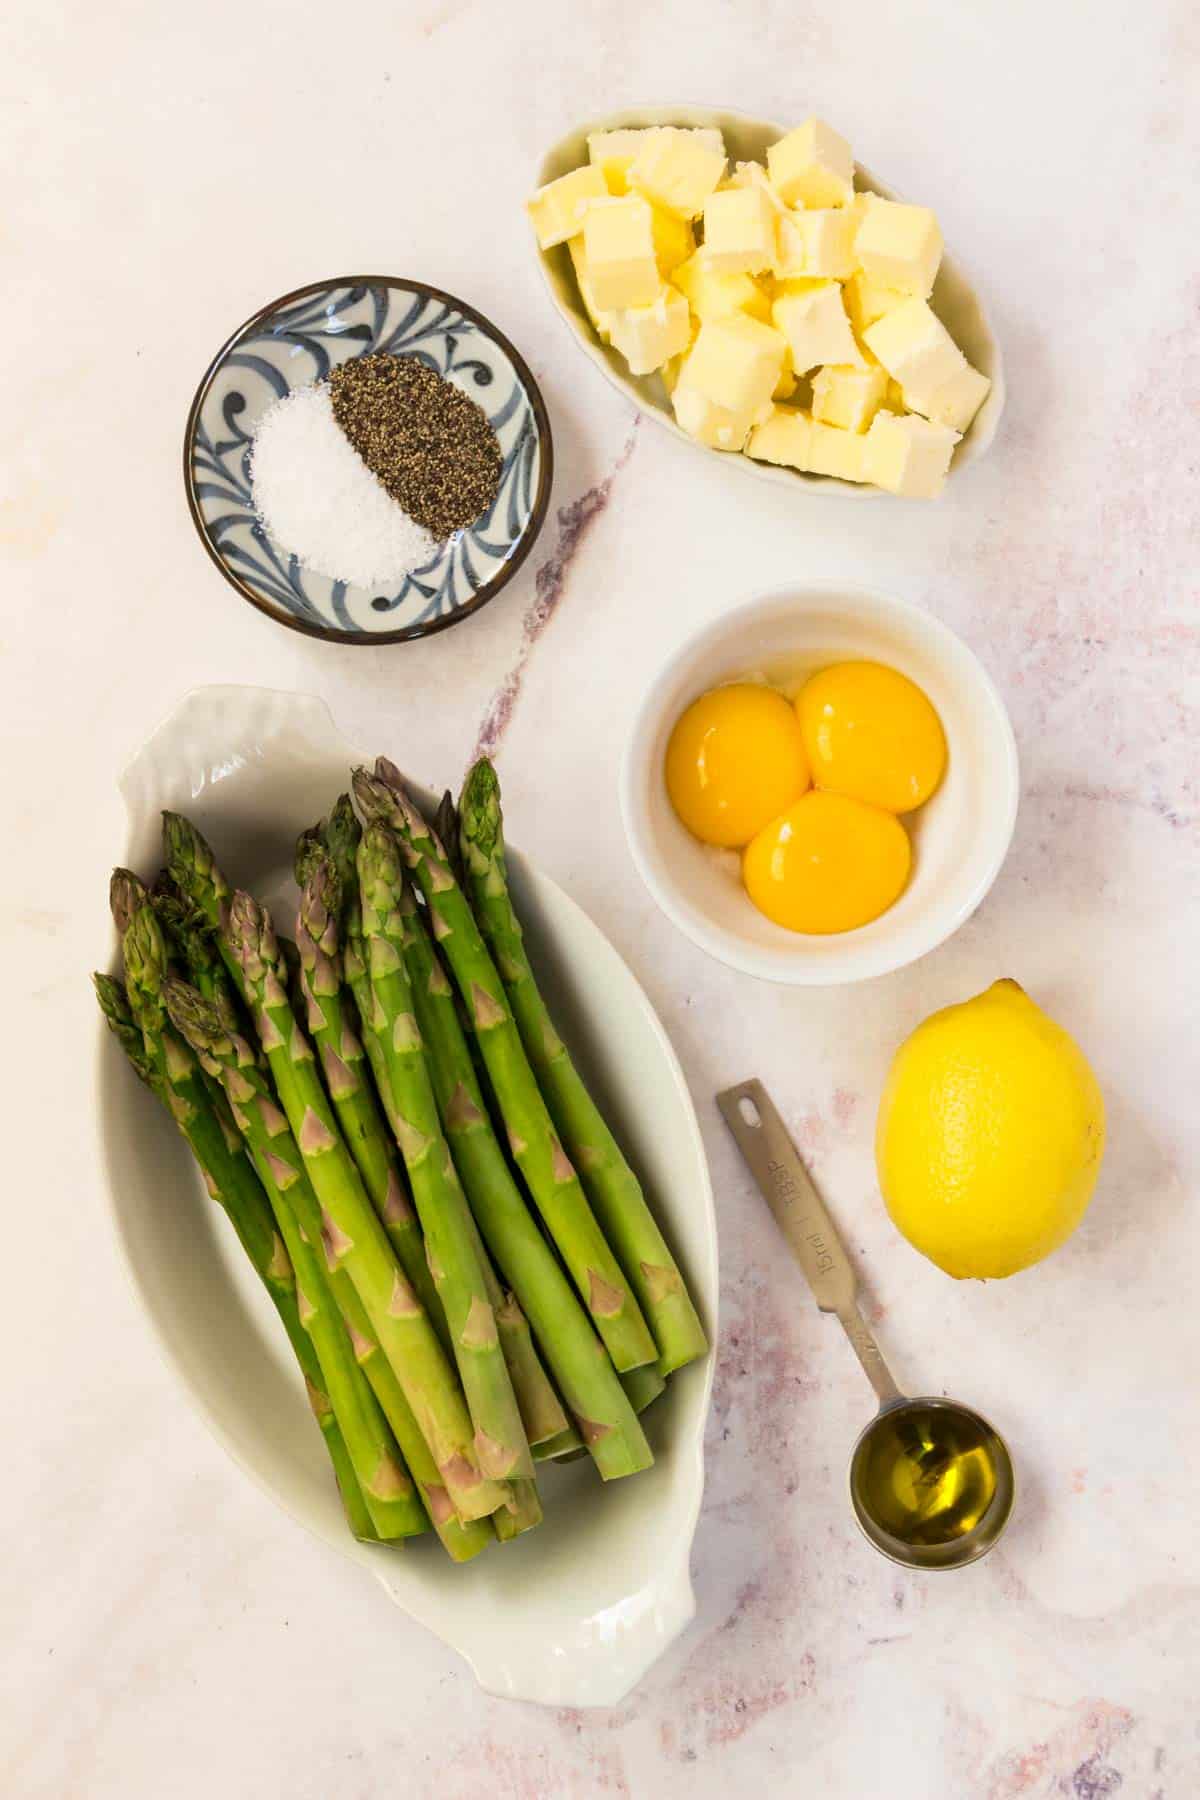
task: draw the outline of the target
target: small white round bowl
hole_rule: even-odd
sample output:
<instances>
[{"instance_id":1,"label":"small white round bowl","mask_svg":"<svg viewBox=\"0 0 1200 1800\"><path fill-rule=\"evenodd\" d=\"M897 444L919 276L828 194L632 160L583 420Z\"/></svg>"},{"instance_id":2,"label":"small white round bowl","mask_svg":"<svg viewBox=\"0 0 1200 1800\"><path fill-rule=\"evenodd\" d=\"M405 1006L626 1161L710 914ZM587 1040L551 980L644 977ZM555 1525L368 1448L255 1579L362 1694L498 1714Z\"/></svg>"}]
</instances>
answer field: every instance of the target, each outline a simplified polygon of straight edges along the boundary
<instances>
[{"instance_id":1,"label":"small white round bowl","mask_svg":"<svg viewBox=\"0 0 1200 1800\"><path fill-rule=\"evenodd\" d=\"M792 985L834 985L878 976L903 967L942 943L970 916L988 892L1005 858L1014 829L1019 795L1018 757L1011 724L997 689L972 651L938 619L910 603L850 585L820 584L771 591L728 613L688 640L661 670L642 702L621 768L621 809L636 867L660 908L693 942L719 960L756 978ZM941 718L948 742L947 772L935 796L905 820L914 846L913 873L904 894L882 917L857 930L824 936L791 933L754 908L740 883L737 853L703 847L682 825L670 804L663 770L670 731L686 706L710 687L754 676L798 683L804 673L848 658L874 660L898 669L924 690Z\"/></svg>"}]
</instances>

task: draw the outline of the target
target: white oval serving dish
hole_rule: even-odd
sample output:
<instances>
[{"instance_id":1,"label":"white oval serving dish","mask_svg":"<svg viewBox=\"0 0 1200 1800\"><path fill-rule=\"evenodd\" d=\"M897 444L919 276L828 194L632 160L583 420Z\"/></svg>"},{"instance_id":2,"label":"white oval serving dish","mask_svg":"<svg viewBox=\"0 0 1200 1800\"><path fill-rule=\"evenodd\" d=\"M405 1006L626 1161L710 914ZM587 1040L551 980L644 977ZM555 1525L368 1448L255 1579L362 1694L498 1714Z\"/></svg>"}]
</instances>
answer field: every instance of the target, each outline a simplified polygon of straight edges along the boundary
<instances>
[{"instance_id":1,"label":"white oval serving dish","mask_svg":"<svg viewBox=\"0 0 1200 1800\"><path fill-rule=\"evenodd\" d=\"M753 977L790 985L833 985L882 975L913 962L949 937L976 910L994 881L1011 843L1019 799L1019 771L1015 740L1004 703L987 672L968 646L933 615L909 602L851 585L829 582L774 590L732 609L684 642L660 670L640 706L621 768L621 810L634 861L656 902L679 929L713 957ZM765 678L787 686L833 661L874 660L898 669L924 690L941 718L949 748L946 774L934 795L905 821L914 849L913 873L903 895L880 917L856 930L824 936L792 933L757 911L742 888L736 852L713 851L691 836L673 811L663 767L670 733L685 707L710 688L741 678Z\"/></svg>"},{"instance_id":2,"label":"white oval serving dish","mask_svg":"<svg viewBox=\"0 0 1200 1800\"><path fill-rule=\"evenodd\" d=\"M657 1461L645 1475L604 1485L586 1461L539 1471L547 1513L538 1531L455 1568L431 1536L397 1550L355 1543L346 1528L323 1448L278 1324L221 1215L206 1196L182 1139L142 1088L98 1021L98 1144L116 1227L138 1295L166 1355L210 1428L237 1462L296 1520L374 1574L398 1606L465 1656L485 1690L554 1706L615 1705L694 1616L688 1558L703 1488L703 1435L714 1357L678 1373L645 1419ZM324 703L313 697L245 687L209 687L190 693L134 759L120 780L130 824L121 860L149 875L158 867L160 809L184 810L208 833L228 873L277 905L289 930L290 862L296 833L327 810L364 754L340 736ZM717 1241L711 1188L699 1128L679 1062L640 985L602 933L562 890L514 851L509 858L528 936L555 1007L646 1182L715 1343L717 1304Z\"/></svg>"},{"instance_id":3,"label":"white oval serving dish","mask_svg":"<svg viewBox=\"0 0 1200 1800\"><path fill-rule=\"evenodd\" d=\"M794 492L829 493L859 500L883 496L879 488L791 470L701 445L677 425L660 375L633 377L619 352L601 342L588 318L577 288L568 251L564 244L543 252L531 235L531 242L554 306L590 360L644 414L707 457L720 457L725 463L759 479L788 486ZM954 453L948 480L985 453L993 439L1004 407L1005 385L1000 347L980 296L955 257L945 254L930 303L970 362L991 380L991 391ZM720 128L730 161L765 161L766 148L790 127L754 119L740 113L682 105L629 108L590 120L572 129L549 149L539 166L534 185L538 188L588 161L587 137L591 132L661 125ZM892 200L903 198L860 164L856 166L856 187ZM922 203L936 207L936 196L922 196Z\"/></svg>"}]
</instances>

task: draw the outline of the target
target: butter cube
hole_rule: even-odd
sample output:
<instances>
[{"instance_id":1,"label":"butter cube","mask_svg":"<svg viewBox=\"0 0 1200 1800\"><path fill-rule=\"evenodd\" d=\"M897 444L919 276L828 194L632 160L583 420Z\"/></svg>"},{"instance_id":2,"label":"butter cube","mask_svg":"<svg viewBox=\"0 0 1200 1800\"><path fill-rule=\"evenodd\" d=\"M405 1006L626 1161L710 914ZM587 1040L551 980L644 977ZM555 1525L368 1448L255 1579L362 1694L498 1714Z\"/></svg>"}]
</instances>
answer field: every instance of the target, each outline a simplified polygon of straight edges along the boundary
<instances>
[{"instance_id":1,"label":"butter cube","mask_svg":"<svg viewBox=\"0 0 1200 1800\"><path fill-rule=\"evenodd\" d=\"M926 301L913 298L885 314L863 333L863 343L905 391L930 393L957 374L966 366L965 358Z\"/></svg>"},{"instance_id":2,"label":"butter cube","mask_svg":"<svg viewBox=\"0 0 1200 1800\"><path fill-rule=\"evenodd\" d=\"M601 169L609 192L620 197L628 191L628 170L649 131L645 128L591 132L587 137L589 163Z\"/></svg>"},{"instance_id":3,"label":"butter cube","mask_svg":"<svg viewBox=\"0 0 1200 1800\"><path fill-rule=\"evenodd\" d=\"M526 204L541 248L548 249L566 241L580 231L584 215L593 200L606 196L608 191L601 170L589 166L583 166L539 188Z\"/></svg>"},{"instance_id":4,"label":"butter cube","mask_svg":"<svg viewBox=\"0 0 1200 1800\"><path fill-rule=\"evenodd\" d=\"M850 145L828 125L816 118L811 118L769 147L767 154L768 173L772 186L786 205L819 208L848 206L853 198L854 161Z\"/></svg>"},{"instance_id":5,"label":"butter cube","mask_svg":"<svg viewBox=\"0 0 1200 1800\"><path fill-rule=\"evenodd\" d=\"M918 390L906 384L903 391L907 409L920 414L930 421L964 434L978 412L991 387L991 381L965 361L961 369L938 386L929 390Z\"/></svg>"},{"instance_id":6,"label":"butter cube","mask_svg":"<svg viewBox=\"0 0 1200 1800\"><path fill-rule=\"evenodd\" d=\"M743 448L753 421L749 413L738 414L717 404L688 385L687 374L693 351L686 358L671 395L673 408L677 422L684 431L705 445L722 451L737 452Z\"/></svg>"},{"instance_id":7,"label":"butter cube","mask_svg":"<svg viewBox=\"0 0 1200 1800\"><path fill-rule=\"evenodd\" d=\"M806 470L812 422L808 415L798 409L775 405L768 417L754 428L746 445L746 454L753 459L801 470Z\"/></svg>"},{"instance_id":8,"label":"butter cube","mask_svg":"<svg viewBox=\"0 0 1200 1800\"><path fill-rule=\"evenodd\" d=\"M748 275L719 273L711 268L702 249L673 271L674 282L685 295L693 312L702 320L721 318L737 312L744 312L766 323L770 320L771 303L765 293Z\"/></svg>"},{"instance_id":9,"label":"butter cube","mask_svg":"<svg viewBox=\"0 0 1200 1800\"><path fill-rule=\"evenodd\" d=\"M959 433L912 415L900 416L882 410L876 415L866 436L857 440L866 447L871 481L895 494L915 498L934 498L940 495L955 444L959 441Z\"/></svg>"},{"instance_id":10,"label":"butter cube","mask_svg":"<svg viewBox=\"0 0 1200 1800\"><path fill-rule=\"evenodd\" d=\"M676 268L695 253L696 247L694 232L690 223L652 203L652 234L656 259L660 273L665 279L671 276Z\"/></svg>"},{"instance_id":11,"label":"butter cube","mask_svg":"<svg viewBox=\"0 0 1200 1800\"><path fill-rule=\"evenodd\" d=\"M658 372L662 378L662 382L668 394L673 394L684 371L684 365L687 360L687 353L696 341L696 320L692 319L687 330L687 348L677 356L671 356Z\"/></svg>"},{"instance_id":12,"label":"butter cube","mask_svg":"<svg viewBox=\"0 0 1200 1800\"><path fill-rule=\"evenodd\" d=\"M864 359L855 341L843 304L840 286L834 281L802 285L798 292L790 282L786 291L778 294L772 306L772 322L785 336L792 350L794 370L800 376L820 364L864 364Z\"/></svg>"},{"instance_id":13,"label":"butter cube","mask_svg":"<svg viewBox=\"0 0 1200 1800\"><path fill-rule=\"evenodd\" d=\"M852 482L865 483L875 479L871 466L869 447L869 434L863 435L814 420L810 427L804 467L808 472L825 475Z\"/></svg>"},{"instance_id":14,"label":"butter cube","mask_svg":"<svg viewBox=\"0 0 1200 1800\"><path fill-rule=\"evenodd\" d=\"M877 364L865 367L826 365L819 369L812 381L813 396L812 413L814 420L854 433L864 433L884 400L888 378L883 368Z\"/></svg>"},{"instance_id":15,"label":"butter cube","mask_svg":"<svg viewBox=\"0 0 1200 1800\"><path fill-rule=\"evenodd\" d=\"M601 168L610 193L619 196L629 192L628 171L638 153L648 139L664 128L660 127L642 127L589 133L587 141L590 163ZM710 148L724 154L723 140L720 131L714 128L688 129L687 134L698 139Z\"/></svg>"},{"instance_id":16,"label":"butter cube","mask_svg":"<svg viewBox=\"0 0 1200 1800\"><path fill-rule=\"evenodd\" d=\"M731 176L721 184L722 188L751 188L762 192L775 212L782 213L788 210L772 187L766 170L760 163L749 161L737 162Z\"/></svg>"},{"instance_id":17,"label":"butter cube","mask_svg":"<svg viewBox=\"0 0 1200 1800\"><path fill-rule=\"evenodd\" d=\"M649 305L617 310L610 315L612 343L625 358L633 375L645 375L659 369L671 358L685 352L690 340L690 316L686 298L671 286L665 286L659 296Z\"/></svg>"},{"instance_id":18,"label":"butter cube","mask_svg":"<svg viewBox=\"0 0 1200 1800\"><path fill-rule=\"evenodd\" d=\"M855 255L863 272L880 284L924 299L931 293L942 256L943 240L935 215L927 208L877 199L865 211L855 242Z\"/></svg>"},{"instance_id":19,"label":"butter cube","mask_svg":"<svg viewBox=\"0 0 1200 1800\"><path fill-rule=\"evenodd\" d=\"M854 192L849 208L855 222L854 228L856 233L862 223L868 209L882 197L866 189Z\"/></svg>"},{"instance_id":20,"label":"butter cube","mask_svg":"<svg viewBox=\"0 0 1200 1800\"><path fill-rule=\"evenodd\" d=\"M653 218L650 204L638 194L594 199L589 205L583 221L584 248L594 303L602 312L651 303L657 296L661 285L653 239Z\"/></svg>"},{"instance_id":21,"label":"butter cube","mask_svg":"<svg viewBox=\"0 0 1200 1800\"><path fill-rule=\"evenodd\" d=\"M709 267L719 273L756 274L772 267L776 254L776 213L762 189L757 187L738 187L711 194L703 208L705 257Z\"/></svg>"},{"instance_id":22,"label":"butter cube","mask_svg":"<svg viewBox=\"0 0 1200 1800\"><path fill-rule=\"evenodd\" d=\"M854 241L857 223L850 208L824 208L807 211L786 211L778 222L778 251L774 272L784 278L799 277L844 279L854 271Z\"/></svg>"},{"instance_id":23,"label":"butter cube","mask_svg":"<svg viewBox=\"0 0 1200 1800\"><path fill-rule=\"evenodd\" d=\"M787 343L782 333L744 314L736 314L703 323L682 378L689 387L737 417L745 416L751 421L768 407L782 370Z\"/></svg>"},{"instance_id":24,"label":"butter cube","mask_svg":"<svg viewBox=\"0 0 1200 1800\"><path fill-rule=\"evenodd\" d=\"M612 314L604 312L596 306L587 264L583 238L581 234L570 239L567 246L571 258L580 295L591 323L603 341L607 343L611 340L611 328Z\"/></svg>"},{"instance_id":25,"label":"butter cube","mask_svg":"<svg viewBox=\"0 0 1200 1800\"><path fill-rule=\"evenodd\" d=\"M719 133L663 128L655 129L641 145L628 171L629 186L684 219L693 219L701 214L705 201L720 181L725 165L724 147Z\"/></svg>"},{"instance_id":26,"label":"butter cube","mask_svg":"<svg viewBox=\"0 0 1200 1800\"><path fill-rule=\"evenodd\" d=\"M910 298L904 291L883 286L858 269L844 284L843 297L845 307L856 333L861 336L871 324Z\"/></svg>"}]
</instances>

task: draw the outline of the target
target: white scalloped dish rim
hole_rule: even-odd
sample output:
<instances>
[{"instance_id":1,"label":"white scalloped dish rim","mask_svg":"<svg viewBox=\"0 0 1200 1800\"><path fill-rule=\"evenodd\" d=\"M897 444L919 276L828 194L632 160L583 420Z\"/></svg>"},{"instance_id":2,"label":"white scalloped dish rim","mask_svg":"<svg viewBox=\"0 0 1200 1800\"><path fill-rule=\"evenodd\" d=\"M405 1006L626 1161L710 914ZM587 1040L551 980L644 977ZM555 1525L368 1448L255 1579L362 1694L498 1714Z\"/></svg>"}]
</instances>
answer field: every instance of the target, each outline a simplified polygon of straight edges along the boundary
<instances>
[{"instance_id":1,"label":"white scalloped dish rim","mask_svg":"<svg viewBox=\"0 0 1200 1800\"><path fill-rule=\"evenodd\" d=\"M396 1605L464 1656L486 1691L559 1706L616 1705L695 1615L688 1560L703 1491L703 1437L714 1356L677 1374L645 1418L656 1467L634 1478L602 1485L587 1461L540 1471L547 1513L540 1529L455 1568L430 1535L398 1549L358 1544L348 1534L321 1443L279 1326L223 1219L205 1195L180 1137L138 1084L98 1020L97 1135L117 1235L137 1294L169 1363L213 1433L235 1460L292 1518L375 1575ZM145 872L157 868L160 809L185 810L207 831L229 872L281 903L295 834L328 807L362 757L339 732L325 703L315 697L244 687L214 687L189 693L130 763L120 782L130 820L123 860ZM512 851L514 883L552 1002L639 1166L716 1342L717 1243L712 1191L699 1127L678 1058L634 975L595 925L557 885Z\"/></svg>"},{"instance_id":2,"label":"white scalloped dish rim","mask_svg":"<svg viewBox=\"0 0 1200 1800\"><path fill-rule=\"evenodd\" d=\"M701 444L677 424L660 376L632 377L619 351L602 343L583 308L566 245L543 251L529 236L554 307L588 358L641 412L698 452L761 480L788 486L795 493L830 494L857 500L893 498L876 487L786 469ZM953 454L946 484L991 447L1005 403L1005 385L1001 350L983 302L958 260L948 253L944 256L930 303L970 362L991 380L991 391ZM680 104L672 106L631 107L585 122L561 137L543 156L534 185L541 186L588 161L587 137L592 132L661 125L717 128L722 131L730 160L765 160L766 148L789 128L735 112ZM861 164L856 164L856 186L895 201L903 198Z\"/></svg>"}]
</instances>

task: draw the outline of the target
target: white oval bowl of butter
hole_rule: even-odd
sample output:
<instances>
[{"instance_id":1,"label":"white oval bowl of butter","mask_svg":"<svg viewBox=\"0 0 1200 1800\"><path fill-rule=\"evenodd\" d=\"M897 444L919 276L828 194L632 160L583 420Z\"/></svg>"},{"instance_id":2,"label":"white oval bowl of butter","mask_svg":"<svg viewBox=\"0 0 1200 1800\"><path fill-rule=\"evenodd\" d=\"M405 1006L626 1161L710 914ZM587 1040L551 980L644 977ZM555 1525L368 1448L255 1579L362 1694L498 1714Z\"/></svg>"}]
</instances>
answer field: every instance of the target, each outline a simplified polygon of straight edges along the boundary
<instances>
[{"instance_id":1,"label":"white oval bowl of butter","mask_svg":"<svg viewBox=\"0 0 1200 1800\"><path fill-rule=\"evenodd\" d=\"M792 487L861 498L888 492L926 499L989 447L1006 397L1001 353L982 302L960 266L944 253L933 214L907 204L859 163L839 135L815 119L793 130L731 112L675 106L630 108L576 127L546 153L529 206L539 264L555 307L592 361L640 410L679 437L761 478Z\"/></svg>"}]
</instances>

